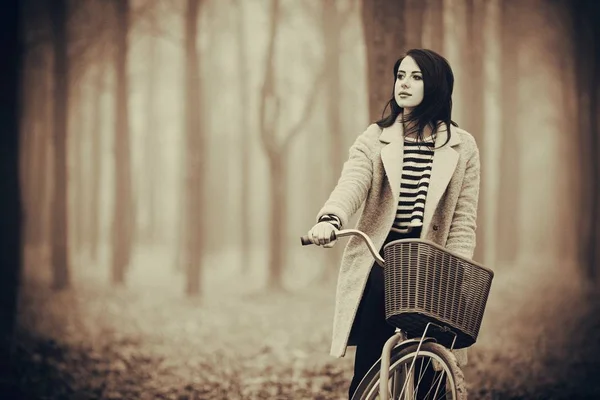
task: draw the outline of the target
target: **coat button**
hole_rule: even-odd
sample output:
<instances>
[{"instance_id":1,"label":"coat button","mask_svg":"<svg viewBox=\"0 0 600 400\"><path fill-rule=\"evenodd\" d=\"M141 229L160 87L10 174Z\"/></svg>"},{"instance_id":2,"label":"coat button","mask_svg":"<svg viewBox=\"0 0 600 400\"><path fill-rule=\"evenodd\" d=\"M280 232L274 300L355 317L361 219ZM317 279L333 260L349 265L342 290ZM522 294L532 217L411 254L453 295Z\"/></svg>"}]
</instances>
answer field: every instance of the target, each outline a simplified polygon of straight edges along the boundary
<instances>
[{"instance_id":1,"label":"coat button","mask_svg":"<svg viewBox=\"0 0 600 400\"><path fill-rule=\"evenodd\" d=\"M436 231L440 228L439 227L438 225L433 225L433 230Z\"/></svg>"}]
</instances>

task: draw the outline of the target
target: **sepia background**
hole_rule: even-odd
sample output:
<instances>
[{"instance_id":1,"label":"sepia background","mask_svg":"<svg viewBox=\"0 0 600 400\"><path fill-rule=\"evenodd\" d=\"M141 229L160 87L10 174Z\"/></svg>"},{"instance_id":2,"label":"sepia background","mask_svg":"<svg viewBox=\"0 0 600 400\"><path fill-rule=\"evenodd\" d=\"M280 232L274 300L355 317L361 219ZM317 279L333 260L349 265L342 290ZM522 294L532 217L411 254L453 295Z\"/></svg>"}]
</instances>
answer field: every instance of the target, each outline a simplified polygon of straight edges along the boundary
<instances>
[{"instance_id":1,"label":"sepia background","mask_svg":"<svg viewBox=\"0 0 600 400\"><path fill-rule=\"evenodd\" d=\"M409 48L425 47L445 55L454 70L453 120L475 136L481 152L482 171L475 260L494 270L495 275L483 324L465 371L471 399L600 399L599 362L600 161L599 5L595 1L525 0L23 0L19 157L22 208L20 280L13 356L15 385L31 398L128 399L343 399L352 375L353 349L342 360L328 356L336 280L344 239L333 248L301 247L299 238L313 226L316 214L336 183L352 142L380 115L392 92L394 62Z\"/></svg>"}]
</instances>

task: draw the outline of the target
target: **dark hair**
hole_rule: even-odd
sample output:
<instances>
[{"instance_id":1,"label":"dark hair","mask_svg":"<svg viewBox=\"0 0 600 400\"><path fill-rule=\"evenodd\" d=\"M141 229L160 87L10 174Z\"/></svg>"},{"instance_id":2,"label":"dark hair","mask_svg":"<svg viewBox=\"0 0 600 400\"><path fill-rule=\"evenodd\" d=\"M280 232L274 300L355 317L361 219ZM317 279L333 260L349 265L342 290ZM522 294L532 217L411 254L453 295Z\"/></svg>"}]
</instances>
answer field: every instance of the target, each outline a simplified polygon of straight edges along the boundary
<instances>
[{"instance_id":1,"label":"dark hair","mask_svg":"<svg viewBox=\"0 0 600 400\"><path fill-rule=\"evenodd\" d=\"M424 87L424 95L423 100L410 114L404 122L416 122L415 129L408 133L416 133L418 141L423 141L424 128L429 125L434 135L437 131L437 127L440 122L446 124L448 135L445 145L450 139L450 125L459 126L451 118L454 77L452 70L447 60L436 52L426 49L411 49L399 58L394 65L394 84L391 98L386 105L382 113L382 119L376 122L381 128L388 127L395 123L398 116L403 110L396 102L394 94L397 72L403 59L408 56L414 59L422 72ZM389 105L391 112L386 118L384 114Z\"/></svg>"}]
</instances>

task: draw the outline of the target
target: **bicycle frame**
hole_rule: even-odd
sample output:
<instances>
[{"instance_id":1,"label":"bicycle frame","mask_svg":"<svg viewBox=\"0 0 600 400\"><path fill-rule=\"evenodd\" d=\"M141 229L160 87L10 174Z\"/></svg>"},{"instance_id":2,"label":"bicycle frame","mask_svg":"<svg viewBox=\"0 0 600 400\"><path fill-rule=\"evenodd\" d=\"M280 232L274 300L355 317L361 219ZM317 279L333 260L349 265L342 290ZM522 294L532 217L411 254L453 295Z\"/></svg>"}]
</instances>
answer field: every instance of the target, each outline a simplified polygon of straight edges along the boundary
<instances>
[{"instance_id":1,"label":"bicycle frame","mask_svg":"<svg viewBox=\"0 0 600 400\"><path fill-rule=\"evenodd\" d=\"M391 338L387 340L382 351L381 362L379 388L379 398L382 400L389 400L388 384L389 378L390 360L391 352L397 345L403 347L414 343L418 343L417 349L415 356L407 373L409 378L405 378L401 391L402 393L406 389L407 384L412 384L412 378L410 378L413 374L416 361L423 343L428 342L435 342L435 339L426 336L431 325L435 326L446 332L454 333L454 339L451 348L448 350L453 350L457 335L448 328L429 322L426 327L421 338L419 340L415 339L407 339L403 331L396 332ZM440 381L434 395L435 397L439 388ZM407 390L407 394L411 392L411 390Z\"/></svg>"}]
</instances>

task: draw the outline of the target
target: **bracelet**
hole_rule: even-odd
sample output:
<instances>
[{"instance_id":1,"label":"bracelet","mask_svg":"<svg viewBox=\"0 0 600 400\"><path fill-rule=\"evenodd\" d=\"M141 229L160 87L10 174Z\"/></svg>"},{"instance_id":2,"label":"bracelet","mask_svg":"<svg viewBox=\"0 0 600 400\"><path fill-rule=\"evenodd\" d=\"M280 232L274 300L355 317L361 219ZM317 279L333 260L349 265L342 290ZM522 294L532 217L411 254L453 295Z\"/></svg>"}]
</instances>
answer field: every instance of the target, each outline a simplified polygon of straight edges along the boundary
<instances>
[{"instance_id":1,"label":"bracelet","mask_svg":"<svg viewBox=\"0 0 600 400\"><path fill-rule=\"evenodd\" d=\"M319 222L327 222L334 226L337 230L341 230L341 222L338 217L332 214L327 214L329 215L323 215L320 219L319 217Z\"/></svg>"}]
</instances>

